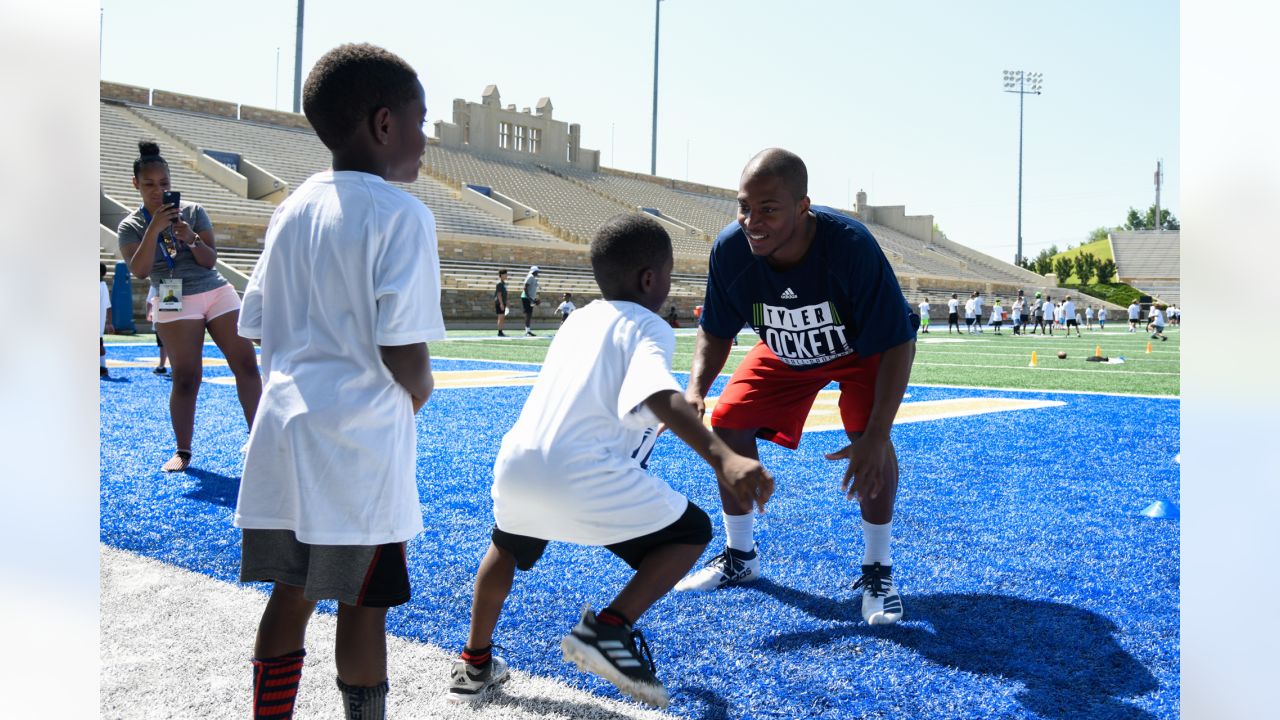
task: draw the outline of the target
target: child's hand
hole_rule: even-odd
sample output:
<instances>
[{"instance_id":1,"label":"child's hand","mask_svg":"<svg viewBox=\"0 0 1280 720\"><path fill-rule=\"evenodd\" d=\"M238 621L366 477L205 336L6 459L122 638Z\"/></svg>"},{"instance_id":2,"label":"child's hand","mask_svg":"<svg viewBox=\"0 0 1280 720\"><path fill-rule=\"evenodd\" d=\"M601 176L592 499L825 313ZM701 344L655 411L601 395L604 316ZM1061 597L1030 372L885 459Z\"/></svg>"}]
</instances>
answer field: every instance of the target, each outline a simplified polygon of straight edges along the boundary
<instances>
[{"instance_id":1,"label":"child's hand","mask_svg":"<svg viewBox=\"0 0 1280 720\"><path fill-rule=\"evenodd\" d=\"M758 461L734 453L722 466L717 474L718 481L738 502L748 506L755 505L763 514L767 502L774 492L774 478Z\"/></svg>"}]
</instances>

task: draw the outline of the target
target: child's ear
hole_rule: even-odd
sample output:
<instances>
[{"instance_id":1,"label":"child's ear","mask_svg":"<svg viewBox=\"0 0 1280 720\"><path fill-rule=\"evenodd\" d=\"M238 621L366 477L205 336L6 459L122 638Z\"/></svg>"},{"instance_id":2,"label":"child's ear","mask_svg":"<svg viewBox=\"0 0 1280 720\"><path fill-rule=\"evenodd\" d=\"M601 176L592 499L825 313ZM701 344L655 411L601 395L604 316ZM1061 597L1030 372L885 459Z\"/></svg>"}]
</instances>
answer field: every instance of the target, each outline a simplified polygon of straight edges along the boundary
<instances>
[{"instance_id":1,"label":"child's ear","mask_svg":"<svg viewBox=\"0 0 1280 720\"><path fill-rule=\"evenodd\" d=\"M652 268L646 267L641 269L639 274L640 288L643 291L648 291L656 283L656 271Z\"/></svg>"},{"instance_id":2,"label":"child's ear","mask_svg":"<svg viewBox=\"0 0 1280 720\"><path fill-rule=\"evenodd\" d=\"M369 122L372 133L377 144L387 144L390 138L392 119L392 113L389 107L382 107L377 109L371 114Z\"/></svg>"}]
</instances>

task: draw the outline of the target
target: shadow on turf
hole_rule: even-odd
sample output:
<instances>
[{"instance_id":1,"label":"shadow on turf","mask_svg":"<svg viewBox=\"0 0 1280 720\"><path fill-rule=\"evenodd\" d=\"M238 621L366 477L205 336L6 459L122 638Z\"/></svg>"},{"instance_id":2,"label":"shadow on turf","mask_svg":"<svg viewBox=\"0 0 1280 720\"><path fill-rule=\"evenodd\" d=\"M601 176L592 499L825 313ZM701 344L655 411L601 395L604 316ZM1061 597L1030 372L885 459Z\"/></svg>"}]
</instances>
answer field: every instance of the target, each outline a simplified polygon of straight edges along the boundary
<instances>
[{"instance_id":1,"label":"shadow on turf","mask_svg":"<svg viewBox=\"0 0 1280 720\"><path fill-rule=\"evenodd\" d=\"M238 477L230 477L192 466L185 471L187 475L199 480L199 487L185 494L184 497L234 509L236 505L240 481Z\"/></svg>"},{"instance_id":2,"label":"shadow on turf","mask_svg":"<svg viewBox=\"0 0 1280 720\"><path fill-rule=\"evenodd\" d=\"M1071 605L992 594L904 595L905 624L890 626L867 626L860 617L860 598L828 599L763 579L748 586L821 620L847 622L847 626L808 632L785 633L768 642L778 652L825 645L852 637L892 641L916 652L935 663L967 672L995 676L1024 684L1016 699L1029 711L1049 718L1151 718L1155 716L1121 701L1158 690L1156 678L1116 642L1112 635L1117 626L1108 618Z\"/></svg>"}]
</instances>

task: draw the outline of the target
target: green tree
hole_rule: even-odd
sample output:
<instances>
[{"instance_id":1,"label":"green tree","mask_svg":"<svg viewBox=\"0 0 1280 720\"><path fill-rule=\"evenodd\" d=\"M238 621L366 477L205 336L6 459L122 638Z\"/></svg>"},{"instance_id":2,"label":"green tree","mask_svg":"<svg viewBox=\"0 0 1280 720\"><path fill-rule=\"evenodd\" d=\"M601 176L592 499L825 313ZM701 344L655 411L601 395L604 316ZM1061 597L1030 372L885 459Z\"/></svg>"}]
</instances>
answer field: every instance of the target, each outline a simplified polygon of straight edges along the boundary
<instances>
[{"instance_id":1,"label":"green tree","mask_svg":"<svg viewBox=\"0 0 1280 720\"><path fill-rule=\"evenodd\" d=\"M1074 258L1074 264L1075 273L1081 285L1088 285L1089 280L1094 274L1096 258L1090 253L1082 253Z\"/></svg>"},{"instance_id":2,"label":"green tree","mask_svg":"<svg viewBox=\"0 0 1280 720\"><path fill-rule=\"evenodd\" d=\"M1116 274L1116 265L1112 259L1105 259L1099 263L1095 271L1097 276L1097 282L1100 284L1108 284Z\"/></svg>"},{"instance_id":3,"label":"green tree","mask_svg":"<svg viewBox=\"0 0 1280 720\"><path fill-rule=\"evenodd\" d=\"M1157 228L1155 217L1155 206L1153 203L1144 214L1140 214L1136 209L1131 207L1123 227L1128 230L1149 230ZM1161 223L1159 229L1168 230L1180 230L1180 224L1169 210L1162 208L1160 212Z\"/></svg>"},{"instance_id":4,"label":"green tree","mask_svg":"<svg viewBox=\"0 0 1280 720\"><path fill-rule=\"evenodd\" d=\"M1053 270L1057 275L1060 283L1065 283L1067 279L1072 273L1072 261L1065 257L1057 257L1053 262Z\"/></svg>"},{"instance_id":5,"label":"green tree","mask_svg":"<svg viewBox=\"0 0 1280 720\"><path fill-rule=\"evenodd\" d=\"M1053 264L1053 256L1058 254L1059 250L1055 244L1039 252L1035 259L1029 262L1028 268L1041 275L1047 274L1052 271Z\"/></svg>"},{"instance_id":6,"label":"green tree","mask_svg":"<svg viewBox=\"0 0 1280 720\"><path fill-rule=\"evenodd\" d=\"M1089 233L1087 241L1089 243L1096 242L1102 240L1106 240L1111 232L1110 228L1104 226L1100 226Z\"/></svg>"}]
</instances>

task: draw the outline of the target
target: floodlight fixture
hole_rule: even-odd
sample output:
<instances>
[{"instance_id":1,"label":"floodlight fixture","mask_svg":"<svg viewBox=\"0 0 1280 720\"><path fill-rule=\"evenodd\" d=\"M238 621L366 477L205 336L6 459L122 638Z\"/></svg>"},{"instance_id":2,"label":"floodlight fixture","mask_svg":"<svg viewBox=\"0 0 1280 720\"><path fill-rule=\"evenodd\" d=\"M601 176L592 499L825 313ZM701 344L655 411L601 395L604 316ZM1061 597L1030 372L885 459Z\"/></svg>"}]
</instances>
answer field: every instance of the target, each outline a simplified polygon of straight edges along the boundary
<instances>
[{"instance_id":1,"label":"floodlight fixture","mask_svg":"<svg viewBox=\"0 0 1280 720\"><path fill-rule=\"evenodd\" d=\"M1043 85L1043 74L1039 72L1018 71L1004 70L1004 92L1015 93L1019 95L1019 142L1017 221L1017 248L1015 258L1015 264L1021 265L1023 261L1022 244L1022 187L1023 165L1023 129L1024 97L1029 94L1037 95L1041 94Z\"/></svg>"}]
</instances>

